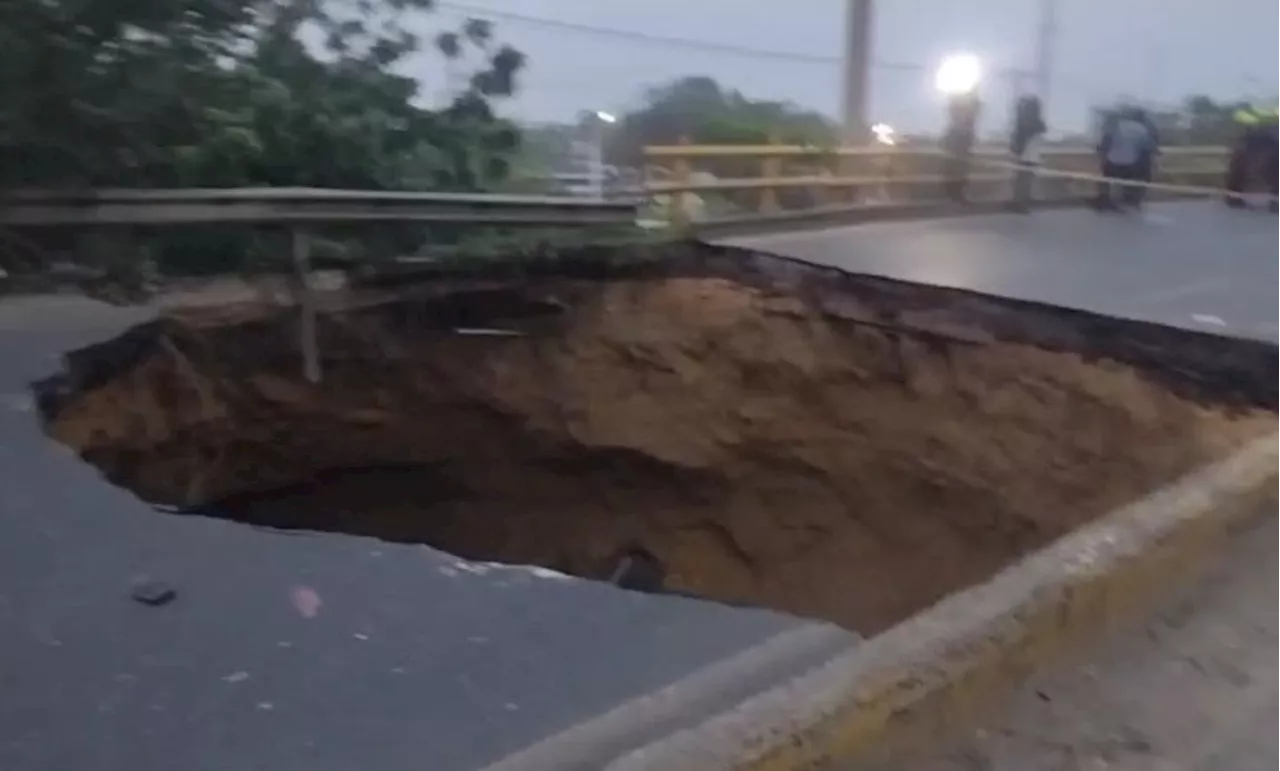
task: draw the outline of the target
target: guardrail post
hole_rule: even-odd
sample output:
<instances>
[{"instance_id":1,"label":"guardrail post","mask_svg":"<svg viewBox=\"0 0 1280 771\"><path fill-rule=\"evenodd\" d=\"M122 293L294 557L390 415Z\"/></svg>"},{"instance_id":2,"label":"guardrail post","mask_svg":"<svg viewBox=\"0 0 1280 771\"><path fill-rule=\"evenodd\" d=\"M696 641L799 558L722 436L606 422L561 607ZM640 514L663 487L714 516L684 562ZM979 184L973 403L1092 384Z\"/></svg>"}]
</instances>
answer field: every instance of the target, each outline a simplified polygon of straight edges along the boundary
<instances>
[{"instance_id":1,"label":"guardrail post","mask_svg":"<svg viewBox=\"0 0 1280 771\"><path fill-rule=\"evenodd\" d=\"M830 206L836 203L834 189L831 179L836 175L831 166L825 163L818 169L818 177L824 181L817 188L815 192L815 199L818 204L822 206Z\"/></svg>"},{"instance_id":2,"label":"guardrail post","mask_svg":"<svg viewBox=\"0 0 1280 771\"><path fill-rule=\"evenodd\" d=\"M857 174L880 178L879 182L866 185L865 190L861 191L854 203L891 203L895 194L899 192L894 188L894 178L897 172L894 146L880 144L873 148L877 151L865 159L858 158Z\"/></svg>"},{"instance_id":3,"label":"guardrail post","mask_svg":"<svg viewBox=\"0 0 1280 771\"><path fill-rule=\"evenodd\" d=\"M300 346L302 354L303 374L308 382L319 383L321 379L320 359L318 350L316 301L310 279L310 241L309 234L305 228L296 225L291 228L291 252L293 268L295 273L295 300L300 310Z\"/></svg>"},{"instance_id":4,"label":"guardrail post","mask_svg":"<svg viewBox=\"0 0 1280 771\"><path fill-rule=\"evenodd\" d=\"M669 193L668 206L668 221L672 229L678 232L687 229L689 221L687 202L687 195L685 190L675 190ZM691 165L688 156L681 156L675 157L672 172L672 181L679 185L688 184L691 176ZM689 136L683 136L677 141L680 146L687 146L693 144Z\"/></svg>"},{"instance_id":5,"label":"guardrail post","mask_svg":"<svg viewBox=\"0 0 1280 771\"><path fill-rule=\"evenodd\" d=\"M780 208L776 189L772 187L762 187L760 194L758 210L761 214L770 214L778 212ZM782 157L775 155L765 156L762 162L762 177L768 180L776 179L781 176ZM771 134L767 143L772 146L781 144L780 139L776 134Z\"/></svg>"}]
</instances>

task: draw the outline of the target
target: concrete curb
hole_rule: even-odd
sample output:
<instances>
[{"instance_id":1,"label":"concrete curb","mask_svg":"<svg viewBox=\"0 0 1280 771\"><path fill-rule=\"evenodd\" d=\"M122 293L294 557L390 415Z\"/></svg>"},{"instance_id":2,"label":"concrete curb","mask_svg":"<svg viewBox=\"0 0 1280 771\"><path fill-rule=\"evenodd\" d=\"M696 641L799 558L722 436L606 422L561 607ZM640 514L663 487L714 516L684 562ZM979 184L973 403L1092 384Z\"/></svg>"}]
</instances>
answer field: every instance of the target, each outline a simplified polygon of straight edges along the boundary
<instances>
[{"instance_id":1,"label":"concrete curb","mask_svg":"<svg viewBox=\"0 0 1280 771\"><path fill-rule=\"evenodd\" d=\"M1072 534L999 573L988 582L952 596L894 628L693 727L669 734L614 760L607 771L792 771L837 761L854 761L907 743L929 745L972 723L975 711L1008 692L1037 669L1099 637L1109 629L1142 616L1173 585L1188 580L1236 527L1275 507L1278 437L1273 435L1254 441L1223 461L1198 469L1179 481Z\"/></svg>"},{"instance_id":2,"label":"concrete curb","mask_svg":"<svg viewBox=\"0 0 1280 771\"><path fill-rule=\"evenodd\" d=\"M623 703L608 712L575 725L485 767L484 771L596 771L608 760L734 704L780 681L803 673L858 643L858 636L832 625L804 624L784 631L739 653L706 666L658 690Z\"/></svg>"}]
</instances>

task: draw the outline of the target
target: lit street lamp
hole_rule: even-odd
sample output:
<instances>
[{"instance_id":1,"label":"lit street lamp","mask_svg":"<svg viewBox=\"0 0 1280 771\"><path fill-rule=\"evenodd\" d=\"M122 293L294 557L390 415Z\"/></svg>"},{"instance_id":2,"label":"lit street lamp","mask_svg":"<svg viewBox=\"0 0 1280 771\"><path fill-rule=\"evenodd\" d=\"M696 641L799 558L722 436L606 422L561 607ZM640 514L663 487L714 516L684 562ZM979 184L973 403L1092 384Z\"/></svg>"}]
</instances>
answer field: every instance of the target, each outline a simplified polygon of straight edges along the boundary
<instances>
[{"instance_id":1,"label":"lit street lamp","mask_svg":"<svg viewBox=\"0 0 1280 771\"><path fill-rule=\"evenodd\" d=\"M604 161L604 146L606 135L606 127L617 122L617 116L612 113L604 111L596 111L593 116L599 121L599 125L594 133L592 144L589 174L594 196L598 199L604 199L606 191L606 169Z\"/></svg>"},{"instance_id":2,"label":"lit street lamp","mask_svg":"<svg viewBox=\"0 0 1280 771\"><path fill-rule=\"evenodd\" d=\"M888 124L882 122L872 125L871 130L875 140L878 144L891 145L896 144L895 130Z\"/></svg>"},{"instance_id":3,"label":"lit street lamp","mask_svg":"<svg viewBox=\"0 0 1280 771\"><path fill-rule=\"evenodd\" d=\"M947 197L958 203L965 202L971 152L975 140L979 104L977 90L983 75L981 62L975 55L965 53L949 56L940 63L935 75L935 88L947 97L948 105L948 124L943 137L943 148L946 153L944 164L944 189Z\"/></svg>"},{"instance_id":4,"label":"lit street lamp","mask_svg":"<svg viewBox=\"0 0 1280 771\"><path fill-rule=\"evenodd\" d=\"M940 64L935 75L935 86L941 93L951 96L965 95L976 90L982 79L983 74L980 60L972 54L956 54L945 58Z\"/></svg>"}]
</instances>

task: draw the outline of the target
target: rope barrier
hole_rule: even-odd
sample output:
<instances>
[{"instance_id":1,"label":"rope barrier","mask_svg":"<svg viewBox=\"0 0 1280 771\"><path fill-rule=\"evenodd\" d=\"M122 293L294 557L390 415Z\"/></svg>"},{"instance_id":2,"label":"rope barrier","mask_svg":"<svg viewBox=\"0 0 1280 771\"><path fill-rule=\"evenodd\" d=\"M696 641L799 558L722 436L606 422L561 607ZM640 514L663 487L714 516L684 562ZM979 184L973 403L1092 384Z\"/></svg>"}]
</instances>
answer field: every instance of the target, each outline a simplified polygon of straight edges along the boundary
<instances>
[{"instance_id":1,"label":"rope barrier","mask_svg":"<svg viewBox=\"0 0 1280 771\"><path fill-rule=\"evenodd\" d=\"M1246 194L1232 192L1223 187L1179 184L1162 182L1123 179L1096 174L1047 168L1039 164L1028 167L1016 162L970 156L969 162L974 165L1013 171L1029 171L1036 177L1068 179L1096 183L1109 182L1113 184L1146 188L1147 190L1185 195L1219 198ZM1271 202L1279 200L1275 195L1259 193L1249 193L1254 197ZM941 155L953 158L957 155L940 150Z\"/></svg>"}]
</instances>

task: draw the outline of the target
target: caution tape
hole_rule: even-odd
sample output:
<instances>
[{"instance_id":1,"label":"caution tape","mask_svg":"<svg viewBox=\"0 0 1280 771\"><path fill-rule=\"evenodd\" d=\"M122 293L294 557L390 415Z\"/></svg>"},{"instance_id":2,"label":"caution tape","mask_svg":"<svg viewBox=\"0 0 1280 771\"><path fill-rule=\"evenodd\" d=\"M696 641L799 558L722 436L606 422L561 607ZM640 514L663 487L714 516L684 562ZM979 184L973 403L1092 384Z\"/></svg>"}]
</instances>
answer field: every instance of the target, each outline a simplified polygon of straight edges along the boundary
<instances>
[{"instance_id":1,"label":"caution tape","mask_svg":"<svg viewBox=\"0 0 1280 771\"><path fill-rule=\"evenodd\" d=\"M1123 179L1096 174L1054 169L1037 164L1031 167L1015 162L970 156L969 160L970 164L1013 171L1031 171L1035 176L1077 180L1094 183L1109 182L1119 185L1142 187L1148 190L1185 195L1215 198L1246 195L1271 202L1279 200L1277 196L1263 193L1233 193L1222 187ZM940 156L956 158L956 154L940 151Z\"/></svg>"}]
</instances>

